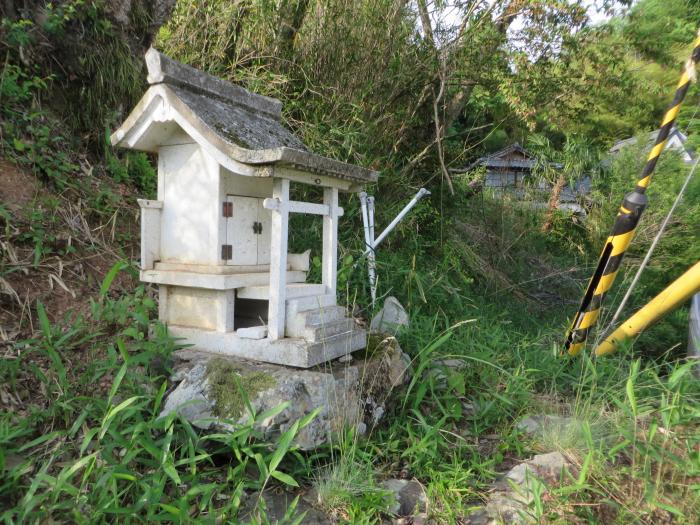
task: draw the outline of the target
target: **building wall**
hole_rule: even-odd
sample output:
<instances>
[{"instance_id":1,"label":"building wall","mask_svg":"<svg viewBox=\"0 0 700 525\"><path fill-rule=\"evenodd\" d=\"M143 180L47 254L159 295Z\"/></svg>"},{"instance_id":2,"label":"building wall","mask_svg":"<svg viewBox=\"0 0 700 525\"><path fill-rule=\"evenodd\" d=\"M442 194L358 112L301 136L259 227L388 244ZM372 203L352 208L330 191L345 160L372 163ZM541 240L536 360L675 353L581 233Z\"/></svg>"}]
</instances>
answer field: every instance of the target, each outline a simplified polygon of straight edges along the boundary
<instances>
[{"instance_id":1,"label":"building wall","mask_svg":"<svg viewBox=\"0 0 700 525\"><path fill-rule=\"evenodd\" d=\"M501 170L490 170L486 173L485 182L485 186L488 187L498 188L511 187L520 187L522 186L525 173L521 171Z\"/></svg>"},{"instance_id":2,"label":"building wall","mask_svg":"<svg viewBox=\"0 0 700 525\"><path fill-rule=\"evenodd\" d=\"M163 203L161 223L161 260L194 264L220 264L220 240L219 222L221 202L218 163L196 143L159 147L159 180L158 197Z\"/></svg>"},{"instance_id":3,"label":"building wall","mask_svg":"<svg viewBox=\"0 0 700 525\"><path fill-rule=\"evenodd\" d=\"M238 175L222 167L221 169L222 187L222 191L224 195L237 195L264 198L272 196L272 178L263 178Z\"/></svg>"}]
</instances>

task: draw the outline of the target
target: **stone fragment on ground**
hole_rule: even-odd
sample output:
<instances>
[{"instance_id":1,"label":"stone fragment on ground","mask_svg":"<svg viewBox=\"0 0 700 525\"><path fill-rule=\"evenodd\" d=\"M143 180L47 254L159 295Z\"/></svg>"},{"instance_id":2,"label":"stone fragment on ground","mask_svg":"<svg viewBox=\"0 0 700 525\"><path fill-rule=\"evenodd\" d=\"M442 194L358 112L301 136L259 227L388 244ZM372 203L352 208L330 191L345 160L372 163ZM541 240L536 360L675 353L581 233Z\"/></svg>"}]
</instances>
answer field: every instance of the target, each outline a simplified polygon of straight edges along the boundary
<instances>
[{"instance_id":1,"label":"stone fragment on ground","mask_svg":"<svg viewBox=\"0 0 700 525\"><path fill-rule=\"evenodd\" d=\"M254 326L252 327L240 328L235 332L240 338L260 340L258 339L264 339L267 335L267 326Z\"/></svg>"},{"instance_id":2,"label":"stone fragment on ground","mask_svg":"<svg viewBox=\"0 0 700 525\"><path fill-rule=\"evenodd\" d=\"M393 500L388 510L392 514L398 516L412 516L426 512L428 502L426 493L422 484L415 480L395 479L389 479L380 484L382 488L391 493Z\"/></svg>"},{"instance_id":3,"label":"stone fragment on ground","mask_svg":"<svg viewBox=\"0 0 700 525\"><path fill-rule=\"evenodd\" d=\"M465 359L455 358L447 358L445 359L439 359L434 362L435 366L444 367L449 369L460 370L465 369L467 363Z\"/></svg>"},{"instance_id":4,"label":"stone fragment on ground","mask_svg":"<svg viewBox=\"0 0 700 525\"><path fill-rule=\"evenodd\" d=\"M330 525L334 523L329 517L319 510L310 505L307 501L300 497L295 508L289 521L285 521L284 519L296 497L297 496L284 491L266 490L263 497L264 502L260 502L260 493L256 492L247 496L242 503L242 507L239 516L244 521L250 521L255 517L256 507L259 503L263 503L265 509L264 514L270 524L281 523L290 523L303 514L305 514L301 522L305 525Z\"/></svg>"},{"instance_id":5,"label":"stone fragment on ground","mask_svg":"<svg viewBox=\"0 0 700 525\"><path fill-rule=\"evenodd\" d=\"M385 405L392 389L408 379L408 358L401 350L394 338L388 338L375 345L364 359L356 359L351 363L327 363L311 369L299 369L186 349L173 353L175 363L171 379L175 385L165 399L161 417L176 411L198 428L230 431L250 420L246 402L259 414L289 401L287 408L275 416L255 423L266 439L273 440L296 421L318 408L320 412L308 425L299 431L294 443L301 449L310 450L327 441L331 434L351 425L361 432L376 424L385 412Z\"/></svg>"},{"instance_id":6,"label":"stone fragment on ground","mask_svg":"<svg viewBox=\"0 0 700 525\"><path fill-rule=\"evenodd\" d=\"M383 307L372 319L370 325L370 333L383 333L392 335L396 335L398 330L409 325L409 318L407 312L398 300L394 296L390 296L385 299Z\"/></svg>"},{"instance_id":7,"label":"stone fragment on ground","mask_svg":"<svg viewBox=\"0 0 700 525\"><path fill-rule=\"evenodd\" d=\"M429 519L427 513L419 513L413 516L402 517L396 518L391 521L391 525L436 525L436 521Z\"/></svg>"},{"instance_id":8,"label":"stone fragment on ground","mask_svg":"<svg viewBox=\"0 0 700 525\"><path fill-rule=\"evenodd\" d=\"M531 437L540 442L548 448L577 448L585 438L584 433L584 427L582 421L575 418L562 416L541 414L523 418L517 423L516 428Z\"/></svg>"},{"instance_id":9,"label":"stone fragment on ground","mask_svg":"<svg viewBox=\"0 0 700 525\"><path fill-rule=\"evenodd\" d=\"M521 525L534 522L534 518L529 512L529 506L534 500L534 489L537 483L545 483L548 487L558 484L564 471L569 469L571 465L559 451L545 454L535 455L532 459L522 462L514 467L492 486L492 491L486 504L480 509L472 513L467 519L467 523L471 525L491 525L506 524Z\"/></svg>"}]
</instances>

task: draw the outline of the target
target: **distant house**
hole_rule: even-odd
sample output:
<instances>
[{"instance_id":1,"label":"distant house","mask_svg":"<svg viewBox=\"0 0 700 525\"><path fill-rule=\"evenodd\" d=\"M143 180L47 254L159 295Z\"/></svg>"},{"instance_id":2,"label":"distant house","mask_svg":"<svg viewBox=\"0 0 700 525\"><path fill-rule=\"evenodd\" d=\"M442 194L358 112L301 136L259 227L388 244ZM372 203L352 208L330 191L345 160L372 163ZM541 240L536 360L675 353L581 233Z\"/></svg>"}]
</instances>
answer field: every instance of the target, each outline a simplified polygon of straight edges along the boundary
<instances>
[{"instance_id":1,"label":"distant house","mask_svg":"<svg viewBox=\"0 0 700 525\"><path fill-rule=\"evenodd\" d=\"M489 155L481 157L465 168L454 171L458 173L471 171L480 167L485 168L484 186L490 188L507 189L522 188L526 180L531 174L537 163L537 158L518 143L515 143L509 146Z\"/></svg>"},{"instance_id":2,"label":"distant house","mask_svg":"<svg viewBox=\"0 0 700 525\"><path fill-rule=\"evenodd\" d=\"M668 149L679 152L683 161L688 164L694 160L695 154L687 145L687 136L681 132L678 128L674 126L668 136L664 150ZM631 137L616 142L609 150L610 155L616 155L626 147L637 144L638 137ZM647 138L648 146L649 150L655 142L658 135L658 130L648 133Z\"/></svg>"},{"instance_id":3,"label":"distant house","mask_svg":"<svg viewBox=\"0 0 700 525\"><path fill-rule=\"evenodd\" d=\"M539 196L535 196L535 202L530 204L539 207L546 205L551 188L550 184L541 179L535 179L533 172L538 162L538 158L519 144L515 143L509 146L491 154L481 157L466 167L452 170L453 173L465 173L480 168L485 168L483 187L491 189L497 193L506 192L510 195L522 199L526 198L525 185L539 191ZM559 202L559 209L585 215L585 208L581 204L591 189L591 177L585 177L573 185L567 184L561 192ZM558 170L564 168L560 163L550 163L551 167Z\"/></svg>"}]
</instances>

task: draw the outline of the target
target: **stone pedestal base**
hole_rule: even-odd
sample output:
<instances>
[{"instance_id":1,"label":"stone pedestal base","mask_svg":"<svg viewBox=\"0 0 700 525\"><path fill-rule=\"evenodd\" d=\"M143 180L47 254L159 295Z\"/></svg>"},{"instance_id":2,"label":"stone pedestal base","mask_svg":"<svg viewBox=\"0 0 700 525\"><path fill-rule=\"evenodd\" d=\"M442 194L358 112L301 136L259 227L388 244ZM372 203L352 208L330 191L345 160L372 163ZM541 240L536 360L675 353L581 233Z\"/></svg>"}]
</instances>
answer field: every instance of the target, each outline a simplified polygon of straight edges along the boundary
<instances>
[{"instance_id":1,"label":"stone pedestal base","mask_svg":"<svg viewBox=\"0 0 700 525\"><path fill-rule=\"evenodd\" d=\"M267 439L273 439L288 428L290 424L320 407L319 415L298 434L295 442L301 449L310 450L329 440L332 434L348 426L355 427L360 434L375 425L385 411L385 404L392 391L408 379L408 359L393 338L384 339L374 338L369 351L351 361L326 363L313 369L304 370L193 350L180 350L174 354L176 362L171 380L177 385L166 398L161 416L176 410L198 428L232 430L250 420L246 399L258 414L288 401L290 405L275 417L256 423Z\"/></svg>"},{"instance_id":2,"label":"stone pedestal base","mask_svg":"<svg viewBox=\"0 0 700 525\"><path fill-rule=\"evenodd\" d=\"M315 342L310 342L302 338L284 338L276 340L265 339L253 339L241 337L236 332L222 332L170 325L167 332L175 338L182 339L184 343L192 345L194 350L245 359L257 359L271 363L276 363L303 368L308 368L364 348L366 344L366 334L364 330L356 329Z\"/></svg>"}]
</instances>

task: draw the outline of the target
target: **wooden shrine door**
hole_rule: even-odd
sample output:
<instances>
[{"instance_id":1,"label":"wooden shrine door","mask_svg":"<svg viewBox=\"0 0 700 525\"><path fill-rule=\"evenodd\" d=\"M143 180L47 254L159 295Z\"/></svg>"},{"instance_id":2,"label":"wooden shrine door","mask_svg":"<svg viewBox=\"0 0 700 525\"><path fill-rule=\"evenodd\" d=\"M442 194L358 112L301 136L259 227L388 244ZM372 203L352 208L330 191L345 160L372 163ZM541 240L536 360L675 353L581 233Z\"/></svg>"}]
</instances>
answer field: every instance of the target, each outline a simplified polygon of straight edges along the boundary
<instances>
[{"instance_id":1,"label":"wooden shrine door","mask_svg":"<svg viewBox=\"0 0 700 525\"><path fill-rule=\"evenodd\" d=\"M271 212L263 207L263 199L259 198L233 195L228 195L226 201L230 207L228 216L226 220L226 243L231 246L231 255L226 264L238 266L268 265L270 261L270 244Z\"/></svg>"}]
</instances>

